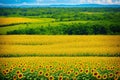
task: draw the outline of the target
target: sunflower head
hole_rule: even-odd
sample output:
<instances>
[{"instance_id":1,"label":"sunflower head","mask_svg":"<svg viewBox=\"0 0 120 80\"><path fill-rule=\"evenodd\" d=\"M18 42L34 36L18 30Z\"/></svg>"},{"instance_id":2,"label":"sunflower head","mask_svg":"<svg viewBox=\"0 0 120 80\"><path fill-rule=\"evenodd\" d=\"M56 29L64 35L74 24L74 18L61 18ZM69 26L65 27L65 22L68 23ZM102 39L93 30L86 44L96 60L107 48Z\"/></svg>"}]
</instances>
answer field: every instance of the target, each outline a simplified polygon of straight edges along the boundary
<instances>
[{"instance_id":1,"label":"sunflower head","mask_svg":"<svg viewBox=\"0 0 120 80\"><path fill-rule=\"evenodd\" d=\"M21 79L23 78L23 74L21 72L19 75L18 73L18 78Z\"/></svg>"}]
</instances>

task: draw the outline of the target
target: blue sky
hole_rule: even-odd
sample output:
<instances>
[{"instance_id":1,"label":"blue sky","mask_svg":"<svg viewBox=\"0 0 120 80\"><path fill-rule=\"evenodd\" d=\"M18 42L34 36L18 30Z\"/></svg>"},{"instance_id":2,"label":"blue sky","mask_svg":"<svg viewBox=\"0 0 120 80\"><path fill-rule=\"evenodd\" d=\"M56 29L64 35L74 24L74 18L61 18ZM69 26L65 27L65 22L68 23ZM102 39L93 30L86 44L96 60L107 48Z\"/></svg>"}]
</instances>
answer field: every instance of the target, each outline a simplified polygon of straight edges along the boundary
<instances>
[{"instance_id":1,"label":"blue sky","mask_svg":"<svg viewBox=\"0 0 120 80\"><path fill-rule=\"evenodd\" d=\"M120 6L120 0L0 0L0 4L119 4Z\"/></svg>"}]
</instances>

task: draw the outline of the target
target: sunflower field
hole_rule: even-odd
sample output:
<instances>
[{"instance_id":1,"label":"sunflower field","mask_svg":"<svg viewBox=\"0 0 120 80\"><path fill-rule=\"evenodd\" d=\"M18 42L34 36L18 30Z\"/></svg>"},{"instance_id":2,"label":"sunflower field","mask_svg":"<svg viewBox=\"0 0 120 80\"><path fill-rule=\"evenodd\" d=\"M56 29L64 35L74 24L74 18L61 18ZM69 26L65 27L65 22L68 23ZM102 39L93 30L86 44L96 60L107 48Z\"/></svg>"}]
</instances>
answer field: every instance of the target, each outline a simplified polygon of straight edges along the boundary
<instances>
[{"instance_id":1,"label":"sunflower field","mask_svg":"<svg viewBox=\"0 0 120 80\"><path fill-rule=\"evenodd\" d=\"M0 58L0 74L1 80L120 80L120 59L117 57L21 57L19 58Z\"/></svg>"}]
</instances>

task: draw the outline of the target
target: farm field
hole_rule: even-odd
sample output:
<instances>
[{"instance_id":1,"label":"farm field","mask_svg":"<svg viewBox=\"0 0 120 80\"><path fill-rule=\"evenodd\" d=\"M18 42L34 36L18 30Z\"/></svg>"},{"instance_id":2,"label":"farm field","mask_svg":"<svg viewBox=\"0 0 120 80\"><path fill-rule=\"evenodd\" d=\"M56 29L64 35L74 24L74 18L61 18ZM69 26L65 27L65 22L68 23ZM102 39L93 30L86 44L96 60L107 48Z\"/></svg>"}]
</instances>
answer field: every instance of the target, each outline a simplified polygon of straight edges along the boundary
<instances>
[{"instance_id":1,"label":"farm field","mask_svg":"<svg viewBox=\"0 0 120 80\"><path fill-rule=\"evenodd\" d=\"M23 30L28 28L29 29L33 29L40 28L42 26L43 27L47 27L51 25L52 27L59 26L62 24L65 24L66 25L74 23L74 24L81 23L89 23L87 22L91 23L96 22L98 21L81 21L83 20L79 21L69 21L59 22L55 22L55 19L49 18L28 18L22 17L24 18L20 17L16 18L14 17L11 17L7 18L0 18L0 34L4 35L8 34L6 33L8 32L16 30L20 30L23 29Z\"/></svg>"},{"instance_id":2,"label":"farm field","mask_svg":"<svg viewBox=\"0 0 120 80\"><path fill-rule=\"evenodd\" d=\"M96 35L98 36L93 35L89 36L81 35L73 35L69 36L65 35L55 35L57 36L49 35L40 35L42 36L36 35L1 35L0 40L0 56L10 56L8 57L17 56L15 57L20 56L120 56L120 36L118 35Z\"/></svg>"},{"instance_id":3,"label":"farm field","mask_svg":"<svg viewBox=\"0 0 120 80\"><path fill-rule=\"evenodd\" d=\"M0 18L0 25L6 25L13 24L20 23L33 22L38 22L40 20L35 19L23 18L16 18L18 17L11 18L13 17L8 18L2 17L4 18Z\"/></svg>"},{"instance_id":4,"label":"farm field","mask_svg":"<svg viewBox=\"0 0 120 80\"><path fill-rule=\"evenodd\" d=\"M119 35L120 33L120 23L119 25L120 19L119 20L120 15L119 8L16 8L9 8L3 9L5 8L0 8L1 11L0 16L0 33L1 35L5 35L10 34L8 35L17 34L24 34L31 35L29 34L42 35L88 35L95 34L100 35L98 34L105 35Z\"/></svg>"},{"instance_id":5,"label":"farm field","mask_svg":"<svg viewBox=\"0 0 120 80\"><path fill-rule=\"evenodd\" d=\"M64 8L50 7L22 8L16 8L0 8L0 65L0 80L120 80L120 8L107 8L99 7L97 8L93 7L89 8L85 7L79 8L66 7Z\"/></svg>"},{"instance_id":6,"label":"farm field","mask_svg":"<svg viewBox=\"0 0 120 80\"><path fill-rule=\"evenodd\" d=\"M13 58L0 58L0 77L4 80L39 80L43 79L41 80L119 80L120 78L120 58L118 57L23 57L17 58L11 57Z\"/></svg>"}]
</instances>

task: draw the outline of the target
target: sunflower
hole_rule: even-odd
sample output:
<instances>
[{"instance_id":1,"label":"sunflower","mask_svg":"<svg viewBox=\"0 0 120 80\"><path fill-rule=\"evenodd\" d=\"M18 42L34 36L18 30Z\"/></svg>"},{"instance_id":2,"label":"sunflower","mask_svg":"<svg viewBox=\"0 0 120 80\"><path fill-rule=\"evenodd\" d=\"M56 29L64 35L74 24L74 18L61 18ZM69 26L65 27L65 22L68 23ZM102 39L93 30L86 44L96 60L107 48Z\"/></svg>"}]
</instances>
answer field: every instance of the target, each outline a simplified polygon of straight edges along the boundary
<instances>
[{"instance_id":1,"label":"sunflower","mask_svg":"<svg viewBox=\"0 0 120 80\"><path fill-rule=\"evenodd\" d=\"M17 76L15 74L13 77L13 80L17 80Z\"/></svg>"},{"instance_id":2,"label":"sunflower","mask_svg":"<svg viewBox=\"0 0 120 80\"><path fill-rule=\"evenodd\" d=\"M51 66L50 64L50 68L53 68L52 64Z\"/></svg>"},{"instance_id":3,"label":"sunflower","mask_svg":"<svg viewBox=\"0 0 120 80\"><path fill-rule=\"evenodd\" d=\"M66 77L66 80L70 80L69 77Z\"/></svg>"},{"instance_id":4,"label":"sunflower","mask_svg":"<svg viewBox=\"0 0 120 80\"><path fill-rule=\"evenodd\" d=\"M70 75L72 73L69 71L68 70L67 75Z\"/></svg>"},{"instance_id":5,"label":"sunflower","mask_svg":"<svg viewBox=\"0 0 120 80\"><path fill-rule=\"evenodd\" d=\"M12 66L10 69L10 72L14 71L13 70Z\"/></svg>"},{"instance_id":6,"label":"sunflower","mask_svg":"<svg viewBox=\"0 0 120 80\"><path fill-rule=\"evenodd\" d=\"M33 73L34 71L34 69L30 69L30 73Z\"/></svg>"},{"instance_id":7,"label":"sunflower","mask_svg":"<svg viewBox=\"0 0 120 80\"><path fill-rule=\"evenodd\" d=\"M9 69L8 68L5 70L7 74L8 72L9 74Z\"/></svg>"},{"instance_id":8,"label":"sunflower","mask_svg":"<svg viewBox=\"0 0 120 80\"><path fill-rule=\"evenodd\" d=\"M43 71L41 69L38 73L39 76L43 75Z\"/></svg>"},{"instance_id":9,"label":"sunflower","mask_svg":"<svg viewBox=\"0 0 120 80\"><path fill-rule=\"evenodd\" d=\"M17 75L20 74L20 70L17 70L16 73Z\"/></svg>"},{"instance_id":10,"label":"sunflower","mask_svg":"<svg viewBox=\"0 0 120 80\"><path fill-rule=\"evenodd\" d=\"M69 71L74 72L74 70L72 69Z\"/></svg>"},{"instance_id":11,"label":"sunflower","mask_svg":"<svg viewBox=\"0 0 120 80\"><path fill-rule=\"evenodd\" d=\"M4 64L5 67L9 66L7 65L9 64Z\"/></svg>"},{"instance_id":12,"label":"sunflower","mask_svg":"<svg viewBox=\"0 0 120 80\"><path fill-rule=\"evenodd\" d=\"M62 70L62 67L59 67L59 70Z\"/></svg>"},{"instance_id":13,"label":"sunflower","mask_svg":"<svg viewBox=\"0 0 120 80\"><path fill-rule=\"evenodd\" d=\"M2 72L5 77L6 73L7 75L6 70L3 70Z\"/></svg>"},{"instance_id":14,"label":"sunflower","mask_svg":"<svg viewBox=\"0 0 120 80\"><path fill-rule=\"evenodd\" d=\"M101 70L104 71L106 69L102 67Z\"/></svg>"},{"instance_id":15,"label":"sunflower","mask_svg":"<svg viewBox=\"0 0 120 80\"><path fill-rule=\"evenodd\" d=\"M54 80L54 78L55 77L51 76L50 75L49 80Z\"/></svg>"},{"instance_id":16,"label":"sunflower","mask_svg":"<svg viewBox=\"0 0 120 80\"><path fill-rule=\"evenodd\" d=\"M53 69L52 72L53 73L56 71Z\"/></svg>"},{"instance_id":17,"label":"sunflower","mask_svg":"<svg viewBox=\"0 0 120 80\"><path fill-rule=\"evenodd\" d=\"M104 79L107 79L107 74L105 74L101 77Z\"/></svg>"},{"instance_id":18,"label":"sunflower","mask_svg":"<svg viewBox=\"0 0 120 80\"><path fill-rule=\"evenodd\" d=\"M63 80L63 76L59 76L58 79L59 80Z\"/></svg>"},{"instance_id":19,"label":"sunflower","mask_svg":"<svg viewBox=\"0 0 120 80\"><path fill-rule=\"evenodd\" d=\"M85 72L87 75L89 73L89 69L86 69Z\"/></svg>"},{"instance_id":20,"label":"sunflower","mask_svg":"<svg viewBox=\"0 0 120 80\"><path fill-rule=\"evenodd\" d=\"M50 72L50 69L48 68L45 70L48 72Z\"/></svg>"},{"instance_id":21,"label":"sunflower","mask_svg":"<svg viewBox=\"0 0 120 80\"><path fill-rule=\"evenodd\" d=\"M62 72L61 74L60 72L59 76L63 76Z\"/></svg>"},{"instance_id":22,"label":"sunflower","mask_svg":"<svg viewBox=\"0 0 120 80\"><path fill-rule=\"evenodd\" d=\"M18 68L21 68L21 65L18 65Z\"/></svg>"},{"instance_id":23,"label":"sunflower","mask_svg":"<svg viewBox=\"0 0 120 80\"><path fill-rule=\"evenodd\" d=\"M75 78L74 76L72 80L77 80L76 76Z\"/></svg>"},{"instance_id":24,"label":"sunflower","mask_svg":"<svg viewBox=\"0 0 120 80\"><path fill-rule=\"evenodd\" d=\"M50 73L49 75L49 72L47 72L43 75L46 77L49 77Z\"/></svg>"},{"instance_id":25,"label":"sunflower","mask_svg":"<svg viewBox=\"0 0 120 80\"><path fill-rule=\"evenodd\" d=\"M21 72L19 75L18 73L18 78L21 79L23 78L23 74Z\"/></svg>"},{"instance_id":26,"label":"sunflower","mask_svg":"<svg viewBox=\"0 0 120 80\"><path fill-rule=\"evenodd\" d=\"M115 75L114 80L118 80L118 78L120 77L116 76Z\"/></svg>"},{"instance_id":27,"label":"sunflower","mask_svg":"<svg viewBox=\"0 0 120 80\"><path fill-rule=\"evenodd\" d=\"M79 72L82 73L83 73L83 69L80 69Z\"/></svg>"},{"instance_id":28,"label":"sunflower","mask_svg":"<svg viewBox=\"0 0 120 80\"><path fill-rule=\"evenodd\" d=\"M118 75L120 72L118 70L117 72L116 70L115 75Z\"/></svg>"},{"instance_id":29,"label":"sunflower","mask_svg":"<svg viewBox=\"0 0 120 80\"><path fill-rule=\"evenodd\" d=\"M76 75L74 76L78 76L79 72L75 72L74 74Z\"/></svg>"},{"instance_id":30,"label":"sunflower","mask_svg":"<svg viewBox=\"0 0 120 80\"><path fill-rule=\"evenodd\" d=\"M94 72L93 75L93 76L97 76L98 74L98 72Z\"/></svg>"},{"instance_id":31,"label":"sunflower","mask_svg":"<svg viewBox=\"0 0 120 80\"><path fill-rule=\"evenodd\" d=\"M101 75L97 75L96 77L97 79L101 79Z\"/></svg>"},{"instance_id":32,"label":"sunflower","mask_svg":"<svg viewBox=\"0 0 120 80\"><path fill-rule=\"evenodd\" d=\"M92 68L91 73L93 73L97 70L93 69Z\"/></svg>"},{"instance_id":33,"label":"sunflower","mask_svg":"<svg viewBox=\"0 0 120 80\"><path fill-rule=\"evenodd\" d=\"M113 73L110 73L109 76L109 78L112 78L113 77Z\"/></svg>"},{"instance_id":34,"label":"sunflower","mask_svg":"<svg viewBox=\"0 0 120 80\"><path fill-rule=\"evenodd\" d=\"M26 70L26 68L22 68L22 72L25 72Z\"/></svg>"}]
</instances>

